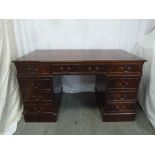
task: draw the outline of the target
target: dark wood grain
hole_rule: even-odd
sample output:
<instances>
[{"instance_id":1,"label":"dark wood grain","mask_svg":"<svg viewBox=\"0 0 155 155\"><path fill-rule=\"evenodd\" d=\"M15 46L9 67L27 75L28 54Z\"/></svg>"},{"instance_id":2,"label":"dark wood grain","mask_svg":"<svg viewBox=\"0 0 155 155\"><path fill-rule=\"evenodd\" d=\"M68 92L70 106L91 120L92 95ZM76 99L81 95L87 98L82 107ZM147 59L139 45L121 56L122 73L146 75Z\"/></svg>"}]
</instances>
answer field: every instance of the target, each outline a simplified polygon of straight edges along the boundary
<instances>
[{"instance_id":1,"label":"dark wood grain","mask_svg":"<svg viewBox=\"0 0 155 155\"><path fill-rule=\"evenodd\" d=\"M137 94L142 72L142 66L146 60L129 53L122 50L102 50L104 49L97 50L93 50L37 50L30 53L14 61L17 69L17 76L19 83L24 105L24 113L25 121L32 122L56 122L58 115L59 104L62 94L62 90L61 75L75 75L73 74L82 75L88 74L91 75L96 75L96 84L95 88L96 92L96 98L100 108L101 114L103 121L134 121L136 113L136 108L135 103L137 98Z\"/></svg>"},{"instance_id":2,"label":"dark wood grain","mask_svg":"<svg viewBox=\"0 0 155 155\"><path fill-rule=\"evenodd\" d=\"M26 61L31 62L29 61L50 62L90 62L96 62L96 61L100 62L107 61L105 62L111 61L115 62L124 61L145 61L145 60L139 57L127 52L123 50L117 49L113 50L109 49L104 50L102 49L89 49L91 50L75 49L71 50L69 49L63 50L59 49L57 50L36 50L16 60L17 61Z\"/></svg>"}]
</instances>

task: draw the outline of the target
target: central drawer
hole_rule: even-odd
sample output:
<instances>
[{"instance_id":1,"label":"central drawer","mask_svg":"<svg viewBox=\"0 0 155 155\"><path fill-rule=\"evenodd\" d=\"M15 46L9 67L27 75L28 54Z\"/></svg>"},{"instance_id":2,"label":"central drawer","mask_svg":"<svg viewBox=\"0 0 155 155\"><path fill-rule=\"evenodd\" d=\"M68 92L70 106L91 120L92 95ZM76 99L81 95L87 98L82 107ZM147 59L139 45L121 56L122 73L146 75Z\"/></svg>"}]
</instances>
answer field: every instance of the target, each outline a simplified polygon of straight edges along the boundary
<instances>
[{"instance_id":1,"label":"central drawer","mask_svg":"<svg viewBox=\"0 0 155 155\"><path fill-rule=\"evenodd\" d=\"M52 65L51 68L51 72L56 73L60 73L58 74L65 73L96 73L100 72L105 73L107 70L107 66L105 65L65 65L61 64L63 65Z\"/></svg>"},{"instance_id":2,"label":"central drawer","mask_svg":"<svg viewBox=\"0 0 155 155\"><path fill-rule=\"evenodd\" d=\"M51 91L31 91L33 90L29 91L26 90L22 91L22 93L24 102L52 102L53 100L53 96Z\"/></svg>"}]
</instances>

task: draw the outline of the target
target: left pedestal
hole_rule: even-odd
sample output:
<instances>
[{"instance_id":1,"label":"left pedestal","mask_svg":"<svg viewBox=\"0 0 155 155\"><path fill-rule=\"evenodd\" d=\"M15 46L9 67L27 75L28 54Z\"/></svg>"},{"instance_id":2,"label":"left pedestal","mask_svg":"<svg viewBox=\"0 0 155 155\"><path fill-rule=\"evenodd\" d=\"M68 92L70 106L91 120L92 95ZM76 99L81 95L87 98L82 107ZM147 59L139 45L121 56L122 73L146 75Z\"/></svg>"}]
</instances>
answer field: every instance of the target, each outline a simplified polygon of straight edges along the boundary
<instances>
[{"instance_id":1,"label":"left pedestal","mask_svg":"<svg viewBox=\"0 0 155 155\"><path fill-rule=\"evenodd\" d=\"M53 85L53 78L50 74L50 65L48 64L41 64L41 65L36 63L30 64L25 64L17 63L16 65L18 76L18 80L19 84L24 107L24 117L26 122L55 122L57 121L58 109L58 104L56 101L56 96L54 92Z\"/></svg>"}]
</instances>

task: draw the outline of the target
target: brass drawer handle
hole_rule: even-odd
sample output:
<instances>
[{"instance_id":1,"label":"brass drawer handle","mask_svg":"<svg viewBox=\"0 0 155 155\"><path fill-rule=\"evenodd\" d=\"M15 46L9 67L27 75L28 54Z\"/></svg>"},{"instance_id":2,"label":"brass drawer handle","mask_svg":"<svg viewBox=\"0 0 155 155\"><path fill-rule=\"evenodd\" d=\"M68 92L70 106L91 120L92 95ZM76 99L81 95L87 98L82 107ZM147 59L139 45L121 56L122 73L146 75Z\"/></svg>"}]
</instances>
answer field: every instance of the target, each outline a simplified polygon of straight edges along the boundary
<instances>
[{"instance_id":1,"label":"brass drawer handle","mask_svg":"<svg viewBox=\"0 0 155 155\"><path fill-rule=\"evenodd\" d=\"M42 97L44 96L40 95L37 97L36 95L32 95L32 99L36 99L34 100L39 101L41 98L42 100Z\"/></svg>"},{"instance_id":2,"label":"brass drawer handle","mask_svg":"<svg viewBox=\"0 0 155 155\"><path fill-rule=\"evenodd\" d=\"M98 69L99 71L99 67L95 67L96 72Z\"/></svg>"},{"instance_id":3,"label":"brass drawer handle","mask_svg":"<svg viewBox=\"0 0 155 155\"><path fill-rule=\"evenodd\" d=\"M127 73L127 72L131 71L132 67L131 69L131 66L121 66L120 68L123 72Z\"/></svg>"},{"instance_id":4,"label":"brass drawer handle","mask_svg":"<svg viewBox=\"0 0 155 155\"><path fill-rule=\"evenodd\" d=\"M41 99L37 98L34 100L38 101Z\"/></svg>"},{"instance_id":5,"label":"brass drawer handle","mask_svg":"<svg viewBox=\"0 0 155 155\"><path fill-rule=\"evenodd\" d=\"M63 65L62 67L61 65L60 70L63 71L64 69Z\"/></svg>"},{"instance_id":6,"label":"brass drawer handle","mask_svg":"<svg viewBox=\"0 0 155 155\"><path fill-rule=\"evenodd\" d=\"M88 70L91 71L92 69L91 65L90 67L89 65Z\"/></svg>"},{"instance_id":7,"label":"brass drawer handle","mask_svg":"<svg viewBox=\"0 0 155 155\"><path fill-rule=\"evenodd\" d=\"M122 65L121 69L125 71L123 72L127 72L131 71L131 66L125 66L123 67Z\"/></svg>"},{"instance_id":8,"label":"brass drawer handle","mask_svg":"<svg viewBox=\"0 0 155 155\"><path fill-rule=\"evenodd\" d=\"M128 82L124 82L125 86L128 86Z\"/></svg>"},{"instance_id":9,"label":"brass drawer handle","mask_svg":"<svg viewBox=\"0 0 155 155\"><path fill-rule=\"evenodd\" d=\"M122 82L118 82L119 87L120 86L123 86Z\"/></svg>"},{"instance_id":10,"label":"brass drawer handle","mask_svg":"<svg viewBox=\"0 0 155 155\"><path fill-rule=\"evenodd\" d=\"M125 66L125 69L129 71L130 69L131 71L131 66Z\"/></svg>"},{"instance_id":11,"label":"brass drawer handle","mask_svg":"<svg viewBox=\"0 0 155 155\"><path fill-rule=\"evenodd\" d=\"M124 81L125 82L118 82L118 85L121 86L128 86L128 82Z\"/></svg>"},{"instance_id":12,"label":"brass drawer handle","mask_svg":"<svg viewBox=\"0 0 155 155\"><path fill-rule=\"evenodd\" d=\"M127 94L123 94L121 98L121 95L120 98L121 100L129 98L128 97L128 95Z\"/></svg>"},{"instance_id":13,"label":"brass drawer handle","mask_svg":"<svg viewBox=\"0 0 155 155\"><path fill-rule=\"evenodd\" d=\"M28 71L32 71L32 68L30 67L27 68Z\"/></svg>"},{"instance_id":14,"label":"brass drawer handle","mask_svg":"<svg viewBox=\"0 0 155 155\"><path fill-rule=\"evenodd\" d=\"M38 71L40 69L36 67L35 70L36 71Z\"/></svg>"},{"instance_id":15,"label":"brass drawer handle","mask_svg":"<svg viewBox=\"0 0 155 155\"><path fill-rule=\"evenodd\" d=\"M40 100L42 97L42 95L39 95Z\"/></svg>"},{"instance_id":16,"label":"brass drawer handle","mask_svg":"<svg viewBox=\"0 0 155 155\"><path fill-rule=\"evenodd\" d=\"M67 67L67 70L70 71L71 69L71 67Z\"/></svg>"},{"instance_id":17,"label":"brass drawer handle","mask_svg":"<svg viewBox=\"0 0 155 155\"><path fill-rule=\"evenodd\" d=\"M41 95L39 95L36 99L36 97L32 99L35 99L37 101L41 100L43 96Z\"/></svg>"},{"instance_id":18,"label":"brass drawer handle","mask_svg":"<svg viewBox=\"0 0 155 155\"><path fill-rule=\"evenodd\" d=\"M125 110L126 109L125 105L122 105L121 107L118 105L116 105L116 109L121 110Z\"/></svg>"},{"instance_id":19,"label":"brass drawer handle","mask_svg":"<svg viewBox=\"0 0 155 155\"><path fill-rule=\"evenodd\" d=\"M116 109L120 109L120 108L117 104Z\"/></svg>"}]
</instances>

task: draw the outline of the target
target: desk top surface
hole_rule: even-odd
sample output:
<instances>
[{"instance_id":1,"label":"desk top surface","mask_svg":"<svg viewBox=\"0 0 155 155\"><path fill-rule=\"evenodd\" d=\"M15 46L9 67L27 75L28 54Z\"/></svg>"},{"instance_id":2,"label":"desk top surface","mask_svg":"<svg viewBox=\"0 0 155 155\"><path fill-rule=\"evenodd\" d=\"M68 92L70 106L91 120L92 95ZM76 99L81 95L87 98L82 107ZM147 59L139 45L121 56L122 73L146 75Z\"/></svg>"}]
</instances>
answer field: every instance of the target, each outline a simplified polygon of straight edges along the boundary
<instances>
[{"instance_id":1,"label":"desk top surface","mask_svg":"<svg viewBox=\"0 0 155 155\"><path fill-rule=\"evenodd\" d=\"M135 55L119 49L86 49L88 50L82 49L69 49L49 50L45 50L41 49L43 50L36 50L17 59L13 62L24 61L51 62L105 62L110 61L108 62L117 61L140 61L144 62L146 60Z\"/></svg>"}]
</instances>

